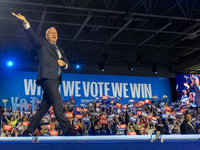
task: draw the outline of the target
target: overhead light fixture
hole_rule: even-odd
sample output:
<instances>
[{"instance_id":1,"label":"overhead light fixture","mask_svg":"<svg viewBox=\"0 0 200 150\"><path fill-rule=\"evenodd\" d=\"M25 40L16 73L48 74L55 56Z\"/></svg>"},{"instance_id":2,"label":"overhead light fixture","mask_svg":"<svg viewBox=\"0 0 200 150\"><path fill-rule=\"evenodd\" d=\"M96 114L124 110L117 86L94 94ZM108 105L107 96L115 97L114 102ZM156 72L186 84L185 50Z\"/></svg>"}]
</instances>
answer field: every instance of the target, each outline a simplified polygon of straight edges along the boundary
<instances>
[{"instance_id":1,"label":"overhead light fixture","mask_svg":"<svg viewBox=\"0 0 200 150\"><path fill-rule=\"evenodd\" d=\"M157 71L157 66L155 65L152 66L152 70L154 73L155 74L159 73Z\"/></svg>"},{"instance_id":2,"label":"overhead light fixture","mask_svg":"<svg viewBox=\"0 0 200 150\"><path fill-rule=\"evenodd\" d=\"M99 68L101 71L105 71L104 67L104 63L100 62L102 63L99 63Z\"/></svg>"},{"instance_id":3,"label":"overhead light fixture","mask_svg":"<svg viewBox=\"0 0 200 150\"><path fill-rule=\"evenodd\" d=\"M131 64L129 64L128 69L129 71L133 71L133 65Z\"/></svg>"}]
</instances>

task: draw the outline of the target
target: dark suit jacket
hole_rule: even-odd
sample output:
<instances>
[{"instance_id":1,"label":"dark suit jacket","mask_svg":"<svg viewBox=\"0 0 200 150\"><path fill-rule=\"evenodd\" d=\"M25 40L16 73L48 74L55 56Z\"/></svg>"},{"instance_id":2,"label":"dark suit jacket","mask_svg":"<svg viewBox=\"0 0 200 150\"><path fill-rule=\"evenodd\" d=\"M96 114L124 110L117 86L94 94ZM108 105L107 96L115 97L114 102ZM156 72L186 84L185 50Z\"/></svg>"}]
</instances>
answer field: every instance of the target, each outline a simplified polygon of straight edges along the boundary
<instances>
[{"instance_id":1,"label":"dark suit jacket","mask_svg":"<svg viewBox=\"0 0 200 150\"><path fill-rule=\"evenodd\" d=\"M58 73L59 67L58 62L57 62L59 58L57 53L55 45L51 44L49 41L40 39L34 32L31 27L29 29L25 30L32 43L36 46L37 50L39 63L37 76L36 83L38 85L40 85L40 81L43 79L51 79L56 80L58 77ZM66 57L62 48L58 47L59 50L62 56L62 60L69 65L69 63ZM60 83L61 85L62 80L62 72L60 77L59 76ZM63 68L61 68L61 73L62 71L63 73Z\"/></svg>"},{"instance_id":2,"label":"dark suit jacket","mask_svg":"<svg viewBox=\"0 0 200 150\"><path fill-rule=\"evenodd\" d=\"M180 127L181 133L182 134L195 134L195 133L191 126L185 121L184 120Z\"/></svg>"}]
</instances>

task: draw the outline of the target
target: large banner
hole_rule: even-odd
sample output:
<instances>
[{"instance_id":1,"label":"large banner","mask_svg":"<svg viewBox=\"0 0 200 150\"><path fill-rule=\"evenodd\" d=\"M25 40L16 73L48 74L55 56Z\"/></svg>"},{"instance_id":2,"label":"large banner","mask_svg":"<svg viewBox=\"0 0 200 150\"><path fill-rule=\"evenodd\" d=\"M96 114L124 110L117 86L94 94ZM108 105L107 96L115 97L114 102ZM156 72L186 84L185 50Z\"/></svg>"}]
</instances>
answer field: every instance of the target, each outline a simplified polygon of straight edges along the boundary
<instances>
[{"instance_id":1,"label":"large banner","mask_svg":"<svg viewBox=\"0 0 200 150\"><path fill-rule=\"evenodd\" d=\"M98 96L100 100L103 95L107 95L117 97L121 97L121 103L127 103L129 99L133 99L137 102L145 99L149 99L153 96L158 96L158 98L162 98L163 95L167 95L169 97L169 101L171 104L171 96L170 83L168 78L154 77L148 77L126 76L104 75L75 74L63 74L63 79L62 83L60 87L60 92L62 96L62 100L66 100L69 101L72 95L77 104L87 104ZM6 72L0 74L0 92L1 104L3 106L2 99L8 99L9 101L7 104L8 107L11 107L11 97L14 97L15 100L19 93L20 95L20 99L26 99L28 103L34 99L42 99L42 92L41 88L36 85L35 81L37 73L35 72L14 72Z\"/></svg>"}]
</instances>

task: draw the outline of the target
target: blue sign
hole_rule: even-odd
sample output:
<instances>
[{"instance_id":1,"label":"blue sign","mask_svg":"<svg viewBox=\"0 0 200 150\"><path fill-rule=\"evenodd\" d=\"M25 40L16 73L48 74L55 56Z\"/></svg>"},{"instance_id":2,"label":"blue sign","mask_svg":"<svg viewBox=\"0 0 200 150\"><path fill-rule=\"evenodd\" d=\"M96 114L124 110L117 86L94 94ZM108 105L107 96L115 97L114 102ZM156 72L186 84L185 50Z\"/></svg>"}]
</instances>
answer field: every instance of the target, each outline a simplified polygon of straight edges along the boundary
<instances>
[{"instance_id":1,"label":"blue sign","mask_svg":"<svg viewBox=\"0 0 200 150\"><path fill-rule=\"evenodd\" d=\"M135 102L139 101L143 101L145 99L149 99L156 94L160 99L164 95L168 95L170 103L171 101L171 96L170 83L168 78L152 77L123 76L111 75L99 75L79 74L63 73L63 80L59 90L63 99L69 101L72 95L77 104L87 104L93 101L96 97L100 97L100 101L103 95L107 95L115 97L120 97L121 99L120 103L125 104L123 103L128 103L129 99L135 100ZM21 99L26 99L27 103L36 99L42 100L42 89L36 85L35 81L37 74L36 72L30 72L15 71L11 72L5 72L0 74L0 88L1 86L0 95L0 99L8 99L10 100L13 95L14 99L17 99L19 93ZM6 106L11 107L11 100Z\"/></svg>"}]
</instances>

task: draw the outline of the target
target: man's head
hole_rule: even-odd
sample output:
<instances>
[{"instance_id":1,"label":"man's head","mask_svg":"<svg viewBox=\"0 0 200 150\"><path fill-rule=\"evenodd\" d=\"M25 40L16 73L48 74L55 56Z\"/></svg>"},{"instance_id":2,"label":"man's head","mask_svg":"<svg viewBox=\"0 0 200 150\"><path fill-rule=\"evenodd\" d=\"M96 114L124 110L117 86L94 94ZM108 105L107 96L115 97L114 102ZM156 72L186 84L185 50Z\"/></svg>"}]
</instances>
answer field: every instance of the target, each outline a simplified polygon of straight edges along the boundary
<instances>
[{"instance_id":1,"label":"man's head","mask_svg":"<svg viewBox=\"0 0 200 150\"><path fill-rule=\"evenodd\" d=\"M57 30L53 27L52 27L46 30L46 39L51 42L54 43L56 43L58 38Z\"/></svg>"},{"instance_id":2,"label":"man's head","mask_svg":"<svg viewBox=\"0 0 200 150\"><path fill-rule=\"evenodd\" d=\"M185 115L185 121L187 122L191 122L191 118L192 118L191 114L188 112L186 112Z\"/></svg>"}]
</instances>

